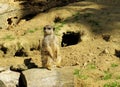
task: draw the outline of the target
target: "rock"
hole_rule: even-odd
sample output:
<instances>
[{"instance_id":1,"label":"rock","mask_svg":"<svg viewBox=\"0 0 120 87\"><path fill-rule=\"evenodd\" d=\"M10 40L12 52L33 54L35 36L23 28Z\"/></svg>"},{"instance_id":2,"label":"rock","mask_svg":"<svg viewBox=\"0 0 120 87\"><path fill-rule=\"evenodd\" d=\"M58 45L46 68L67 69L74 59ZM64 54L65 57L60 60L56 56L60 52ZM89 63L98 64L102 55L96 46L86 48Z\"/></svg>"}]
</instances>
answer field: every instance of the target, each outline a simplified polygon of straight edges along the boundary
<instances>
[{"instance_id":1,"label":"rock","mask_svg":"<svg viewBox=\"0 0 120 87\"><path fill-rule=\"evenodd\" d=\"M102 34L102 38L106 41L108 41L106 42L110 41L111 37L112 36L108 34L104 34L103 36Z\"/></svg>"},{"instance_id":2,"label":"rock","mask_svg":"<svg viewBox=\"0 0 120 87\"><path fill-rule=\"evenodd\" d=\"M43 69L38 69L36 68L27 70L22 72L20 76L19 82L19 86L22 87L74 87L74 79L73 72L75 68L76 67L65 67L61 68L57 69L57 68L50 71L51 70Z\"/></svg>"},{"instance_id":3,"label":"rock","mask_svg":"<svg viewBox=\"0 0 120 87\"><path fill-rule=\"evenodd\" d=\"M31 16L35 16L37 14L41 12L43 12L53 7L67 5L65 4L71 3L76 1L78 0L66 0L68 1L64 0L66 1L62 0L31 0L33 1L29 0L31 1L27 0L2 0L2 1L0 0L0 19L3 21L0 21L0 29L8 29L14 26L18 23L19 23L21 19L23 19L30 20L31 18Z\"/></svg>"},{"instance_id":4,"label":"rock","mask_svg":"<svg viewBox=\"0 0 120 87\"><path fill-rule=\"evenodd\" d=\"M120 50L116 49L115 50L115 56L119 58L120 58Z\"/></svg>"},{"instance_id":5,"label":"rock","mask_svg":"<svg viewBox=\"0 0 120 87\"><path fill-rule=\"evenodd\" d=\"M8 69L8 67L0 67L0 73Z\"/></svg>"},{"instance_id":6,"label":"rock","mask_svg":"<svg viewBox=\"0 0 120 87\"><path fill-rule=\"evenodd\" d=\"M0 87L6 87L4 83L0 80Z\"/></svg>"},{"instance_id":7,"label":"rock","mask_svg":"<svg viewBox=\"0 0 120 87\"><path fill-rule=\"evenodd\" d=\"M8 9L9 5L4 3L0 3L0 14L3 13Z\"/></svg>"},{"instance_id":8,"label":"rock","mask_svg":"<svg viewBox=\"0 0 120 87\"><path fill-rule=\"evenodd\" d=\"M105 54L109 54L109 53L108 49L105 49L98 55L101 56Z\"/></svg>"},{"instance_id":9,"label":"rock","mask_svg":"<svg viewBox=\"0 0 120 87\"><path fill-rule=\"evenodd\" d=\"M7 87L16 87L17 84L18 86L18 82L20 74L20 73L15 72L11 71L9 69L0 73L0 79L6 86ZM0 87L1 87L1 86L0 85Z\"/></svg>"},{"instance_id":10,"label":"rock","mask_svg":"<svg viewBox=\"0 0 120 87\"><path fill-rule=\"evenodd\" d=\"M10 70L18 72L25 71L23 70L29 69L23 64L19 65L14 66L16 65L12 66L14 65L10 66Z\"/></svg>"},{"instance_id":11,"label":"rock","mask_svg":"<svg viewBox=\"0 0 120 87\"><path fill-rule=\"evenodd\" d=\"M106 49L102 51L104 52L102 53L108 54L109 54L109 53L108 49Z\"/></svg>"},{"instance_id":12,"label":"rock","mask_svg":"<svg viewBox=\"0 0 120 87\"><path fill-rule=\"evenodd\" d=\"M25 59L24 62L24 64L20 64L16 65L13 66L13 65L10 66L10 70L14 71L19 72L29 69L34 68L38 68L38 67L32 60L32 58L28 58L30 59Z\"/></svg>"}]
</instances>

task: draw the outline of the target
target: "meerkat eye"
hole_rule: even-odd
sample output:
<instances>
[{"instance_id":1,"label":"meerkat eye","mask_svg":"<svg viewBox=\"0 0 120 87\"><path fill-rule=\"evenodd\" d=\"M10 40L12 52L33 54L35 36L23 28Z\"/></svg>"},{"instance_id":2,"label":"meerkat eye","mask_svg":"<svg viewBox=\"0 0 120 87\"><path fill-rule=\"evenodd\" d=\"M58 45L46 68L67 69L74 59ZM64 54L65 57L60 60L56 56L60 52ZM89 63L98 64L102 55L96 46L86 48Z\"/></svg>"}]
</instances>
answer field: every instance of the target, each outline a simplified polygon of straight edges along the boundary
<instances>
[{"instance_id":1,"label":"meerkat eye","mask_svg":"<svg viewBox=\"0 0 120 87\"><path fill-rule=\"evenodd\" d=\"M46 30L45 26L43 29Z\"/></svg>"}]
</instances>

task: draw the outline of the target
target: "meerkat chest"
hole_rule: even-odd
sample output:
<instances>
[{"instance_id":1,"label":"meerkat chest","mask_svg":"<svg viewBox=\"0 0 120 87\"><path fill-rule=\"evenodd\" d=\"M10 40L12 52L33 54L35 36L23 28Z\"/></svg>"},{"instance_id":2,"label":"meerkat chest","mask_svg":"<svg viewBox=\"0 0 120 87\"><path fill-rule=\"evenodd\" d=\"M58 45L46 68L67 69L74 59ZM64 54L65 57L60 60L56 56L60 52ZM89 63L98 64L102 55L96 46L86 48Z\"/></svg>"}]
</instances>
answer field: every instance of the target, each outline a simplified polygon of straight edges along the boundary
<instances>
[{"instance_id":1,"label":"meerkat chest","mask_svg":"<svg viewBox=\"0 0 120 87\"><path fill-rule=\"evenodd\" d=\"M54 47L56 43L56 37L54 36L46 36L45 39L46 44L50 46Z\"/></svg>"}]
</instances>

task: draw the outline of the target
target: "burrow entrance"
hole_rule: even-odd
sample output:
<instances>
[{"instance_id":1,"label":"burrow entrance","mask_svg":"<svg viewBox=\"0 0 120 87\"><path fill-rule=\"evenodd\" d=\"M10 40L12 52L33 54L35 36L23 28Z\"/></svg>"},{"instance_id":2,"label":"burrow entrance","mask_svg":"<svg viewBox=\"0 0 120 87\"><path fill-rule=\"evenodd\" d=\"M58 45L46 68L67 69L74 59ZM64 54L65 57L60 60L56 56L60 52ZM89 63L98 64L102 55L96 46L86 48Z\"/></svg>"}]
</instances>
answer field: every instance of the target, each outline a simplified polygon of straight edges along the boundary
<instances>
[{"instance_id":1,"label":"burrow entrance","mask_svg":"<svg viewBox=\"0 0 120 87\"><path fill-rule=\"evenodd\" d=\"M29 14L25 16L21 19L26 19L24 20L28 21L35 17L37 14Z\"/></svg>"},{"instance_id":2,"label":"burrow entrance","mask_svg":"<svg viewBox=\"0 0 120 87\"><path fill-rule=\"evenodd\" d=\"M65 33L63 33L62 39L61 46L64 47L77 44L81 41L81 36L82 36L80 32L77 32L69 31Z\"/></svg>"},{"instance_id":3,"label":"burrow entrance","mask_svg":"<svg viewBox=\"0 0 120 87\"><path fill-rule=\"evenodd\" d=\"M26 52L23 51L23 49L21 49L17 51L14 56L25 57L27 57L28 56Z\"/></svg>"},{"instance_id":4,"label":"burrow entrance","mask_svg":"<svg viewBox=\"0 0 120 87\"><path fill-rule=\"evenodd\" d=\"M115 56L120 58L120 50L115 49Z\"/></svg>"}]
</instances>

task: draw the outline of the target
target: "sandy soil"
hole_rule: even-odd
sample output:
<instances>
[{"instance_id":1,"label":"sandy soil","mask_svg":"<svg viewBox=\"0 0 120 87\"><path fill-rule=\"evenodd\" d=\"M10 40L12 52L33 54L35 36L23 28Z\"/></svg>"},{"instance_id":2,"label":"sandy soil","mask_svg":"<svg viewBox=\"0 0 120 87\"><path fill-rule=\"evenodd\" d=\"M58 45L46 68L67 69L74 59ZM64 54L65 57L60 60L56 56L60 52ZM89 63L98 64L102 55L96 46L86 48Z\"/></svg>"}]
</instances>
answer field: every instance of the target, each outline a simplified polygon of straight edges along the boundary
<instances>
[{"instance_id":1,"label":"sandy soil","mask_svg":"<svg viewBox=\"0 0 120 87\"><path fill-rule=\"evenodd\" d=\"M119 61L120 55L120 9L119 2L120 1L112 3L114 2L100 3L87 1L83 1L81 2L73 3L63 7L57 7L50 10L44 13L41 13L34 17L30 20L26 21L25 19L22 19L19 24L14 27L12 27L8 30L1 30L0 35L1 40L0 43L12 43L10 44L16 43L16 40L20 40L19 41L24 43L26 42L24 41L29 41L25 43L31 47L32 49L32 46L37 44L40 39L40 44L43 36L43 34L42 29L44 25L48 24L52 25L56 27L56 34L59 39L60 43L60 47L62 59L62 66L79 66L79 68L75 70L75 81L76 87L119 87L120 85L120 59ZM31 63L33 63L39 67L41 67L41 59L40 54L41 48L39 48L39 50L34 49L28 52L28 56L27 57L19 56L10 56L3 53L3 51L0 51L1 56L0 59L0 66L9 66L13 65L14 66L24 64L26 59L32 58ZM72 43L70 38L75 37L73 38L78 38L78 43L76 44L71 45L63 47L61 47L63 32L65 33L69 31L76 33L76 32L80 32L79 37L74 35L72 37L68 34L69 40L65 43L64 41L64 44L74 43L74 39ZM10 35L8 36L5 35Z\"/></svg>"}]
</instances>

